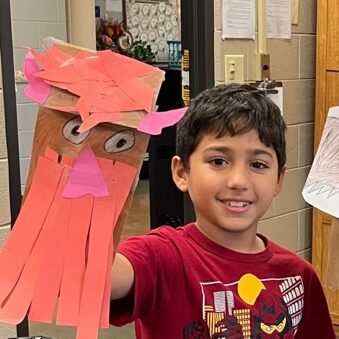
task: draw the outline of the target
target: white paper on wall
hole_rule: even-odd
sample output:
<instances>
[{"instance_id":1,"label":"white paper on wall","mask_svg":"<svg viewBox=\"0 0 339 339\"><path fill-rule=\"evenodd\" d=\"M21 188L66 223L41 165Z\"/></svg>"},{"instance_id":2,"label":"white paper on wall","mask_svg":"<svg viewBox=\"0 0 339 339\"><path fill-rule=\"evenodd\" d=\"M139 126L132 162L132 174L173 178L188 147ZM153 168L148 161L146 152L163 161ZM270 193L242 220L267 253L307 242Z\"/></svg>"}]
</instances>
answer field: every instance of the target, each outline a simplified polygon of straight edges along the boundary
<instances>
[{"instance_id":1,"label":"white paper on wall","mask_svg":"<svg viewBox=\"0 0 339 339\"><path fill-rule=\"evenodd\" d=\"M339 219L339 135L339 106L330 107L319 146L306 182L302 192L303 197L306 202L320 210L329 214Z\"/></svg>"},{"instance_id":2,"label":"white paper on wall","mask_svg":"<svg viewBox=\"0 0 339 339\"><path fill-rule=\"evenodd\" d=\"M222 38L241 38L254 39L255 35L255 0L222 0Z\"/></svg>"},{"instance_id":3,"label":"white paper on wall","mask_svg":"<svg viewBox=\"0 0 339 339\"><path fill-rule=\"evenodd\" d=\"M266 2L266 12L267 34L267 38L286 39L291 39L291 0L270 0Z\"/></svg>"},{"instance_id":4,"label":"white paper on wall","mask_svg":"<svg viewBox=\"0 0 339 339\"><path fill-rule=\"evenodd\" d=\"M122 12L122 0L106 0L106 11L117 12Z\"/></svg>"},{"instance_id":5,"label":"white paper on wall","mask_svg":"<svg viewBox=\"0 0 339 339\"><path fill-rule=\"evenodd\" d=\"M273 89L277 90L277 93L270 94L266 95L278 106L280 110L282 115L283 115L283 87L276 87Z\"/></svg>"}]
</instances>

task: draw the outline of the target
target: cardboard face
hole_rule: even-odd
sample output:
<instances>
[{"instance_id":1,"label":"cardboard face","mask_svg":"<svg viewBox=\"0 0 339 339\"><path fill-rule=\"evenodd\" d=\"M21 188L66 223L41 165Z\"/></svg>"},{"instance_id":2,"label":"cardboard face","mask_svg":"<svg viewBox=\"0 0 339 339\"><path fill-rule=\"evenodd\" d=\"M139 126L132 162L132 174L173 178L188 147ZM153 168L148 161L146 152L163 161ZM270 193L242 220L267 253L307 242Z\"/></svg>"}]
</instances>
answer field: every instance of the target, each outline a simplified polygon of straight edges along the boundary
<instances>
[{"instance_id":1,"label":"cardboard face","mask_svg":"<svg viewBox=\"0 0 339 339\"><path fill-rule=\"evenodd\" d=\"M100 57L95 56L95 52L81 50L75 46L60 44L60 49L50 48L43 57L35 53L36 58L44 65L44 70L39 73L31 54L28 94L41 101L36 126L30 166L22 208L19 216L0 256L0 321L16 325L27 315L31 321L52 322L56 313L56 324L78 326L77 338L97 338L98 328L108 327L112 261L129 208L150 135L138 130L142 121L153 130L157 127L154 122L159 117L149 110L154 105L163 77L163 72L141 63L106 54ZM108 64L104 66L99 61L118 63L129 75L121 75L117 66L113 73ZM175 112L175 120L166 118L173 124L179 115ZM144 122L146 112L150 118Z\"/></svg>"},{"instance_id":2,"label":"cardboard face","mask_svg":"<svg viewBox=\"0 0 339 339\"><path fill-rule=\"evenodd\" d=\"M110 123L102 123L85 132L79 134L77 130L81 123L80 116L69 113L53 110L44 107L40 107L37 121L29 172L26 184L25 199L31 185L39 156L43 156L49 147L60 156L67 156L76 159L82 151L88 147L92 150L96 157L101 158L108 159L128 165L134 168L136 172L131 179L133 183L129 197L121 213L121 219L116 226L114 235L115 245L118 243L122 229L124 218L127 214L130 201L133 197L134 189L137 183L137 175L140 170L149 139L149 135L143 133L131 128Z\"/></svg>"}]
</instances>

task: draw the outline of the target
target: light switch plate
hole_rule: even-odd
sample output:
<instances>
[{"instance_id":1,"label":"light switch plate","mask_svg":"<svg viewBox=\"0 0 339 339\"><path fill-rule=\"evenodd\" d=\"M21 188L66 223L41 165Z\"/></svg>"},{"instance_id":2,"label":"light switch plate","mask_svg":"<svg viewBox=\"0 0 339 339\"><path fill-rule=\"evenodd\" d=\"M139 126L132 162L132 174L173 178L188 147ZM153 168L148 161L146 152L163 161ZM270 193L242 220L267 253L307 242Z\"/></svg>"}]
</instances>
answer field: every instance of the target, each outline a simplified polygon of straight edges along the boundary
<instances>
[{"instance_id":1,"label":"light switch plate","mask_svg":"<svg viewBox=\"0 0 339 339\"><path fill-rule=\"evenodd\" d=\"M225 83L244 83L245 79L244 72L244 55L224 55L225 69Z\"/></svg>"}]
</instances>

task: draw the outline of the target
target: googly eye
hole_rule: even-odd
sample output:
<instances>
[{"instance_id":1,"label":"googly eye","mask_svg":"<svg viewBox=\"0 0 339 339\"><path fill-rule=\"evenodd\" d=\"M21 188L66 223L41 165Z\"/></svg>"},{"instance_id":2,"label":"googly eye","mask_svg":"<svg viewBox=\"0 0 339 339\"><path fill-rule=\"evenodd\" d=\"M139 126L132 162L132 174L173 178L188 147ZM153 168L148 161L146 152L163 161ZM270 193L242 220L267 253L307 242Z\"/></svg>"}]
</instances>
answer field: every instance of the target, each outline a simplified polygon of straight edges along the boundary
<instances>
[{"instance_id":1,"label":"googly eye","mask_svg":"<svg viewBox=\"0 0 339 339\"><path fill-rule=\"evenodd\" d=\"M80 127L81 123L81 119L80 117L76 117L69 120L67 121L63 127L63 128L62 132L65 138L72 143L77 145L82 143L83 141L87 139L88 135L90 134L90 130L80 133L78 131L79 126Z\"/></svg>"},{"instance_id":2,"label":"googly eye","mask_svg":"<svg viewBox=\"0 0 339 339\"><path fill-rule=\"evenodd\" d=\"M124 130L117 133L112 136L105 142L104 147L105 151L108 153L116 153L120 152L125 151L133 147L135 143L135 133L132 131L128 130Z\"/></svg>"}]
</instances>

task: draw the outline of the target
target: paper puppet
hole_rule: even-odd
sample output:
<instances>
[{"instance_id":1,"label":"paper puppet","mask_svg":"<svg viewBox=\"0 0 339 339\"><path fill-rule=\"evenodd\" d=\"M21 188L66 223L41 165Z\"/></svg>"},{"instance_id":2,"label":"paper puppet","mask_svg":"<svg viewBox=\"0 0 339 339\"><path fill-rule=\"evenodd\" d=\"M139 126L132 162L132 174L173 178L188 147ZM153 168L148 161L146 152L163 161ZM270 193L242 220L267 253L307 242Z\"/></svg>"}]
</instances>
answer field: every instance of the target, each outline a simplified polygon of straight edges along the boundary
<instances>
[{"instance_id":1,"label":"paper puppet","mask_svg":"<svg viewBox=\"0 0 339 339\"><path fill-rule=\"evenodd\" d=\"M185 110L176 110L162 113L152 112L165 73L154 67L109 51L95 52L60 42L55 42L42 53L29 49L25 62L25 71L28 83L25 93L40 104L36 126L30 166L22 208L11 233L0 255L0 321L16 325L27 315L30 320L50 323L56 318L56 324L77 326L77 339L97 339L98 328L109 327L109 308L112 261L129 208L149 138L149 134L159 134L162 127L172 125L181 118Z\"/></svg>"},{"instance_id":2,"label":"paper puppet","mask_svg":"<svg viewBox=\"0 0 339 339\"><path fill-rule=\"evenodd\" d=\"M329 108L328 114L319 146L310 171L303 190L302 194L306 202L318 209L333 216L329 239L328 262L326 285L333 288L339 289L339 249L338 245L339 235L339 177L338 173L339 163L339 106Z\"/></svg>"}]
</instances>

